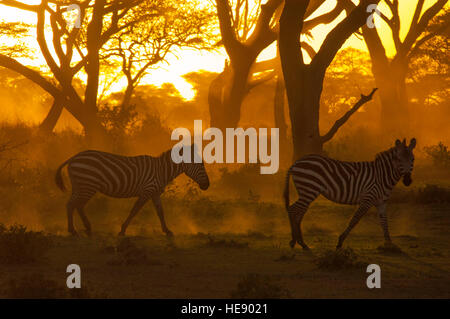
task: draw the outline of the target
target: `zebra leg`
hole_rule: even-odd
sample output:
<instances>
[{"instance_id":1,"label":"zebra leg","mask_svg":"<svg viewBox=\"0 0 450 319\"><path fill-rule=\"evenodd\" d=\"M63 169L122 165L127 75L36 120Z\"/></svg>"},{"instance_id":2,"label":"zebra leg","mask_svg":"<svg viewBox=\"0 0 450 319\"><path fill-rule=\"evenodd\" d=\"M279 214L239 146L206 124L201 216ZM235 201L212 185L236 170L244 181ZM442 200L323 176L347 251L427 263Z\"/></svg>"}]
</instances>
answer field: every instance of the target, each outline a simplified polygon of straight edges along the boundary
<instances>
[{"instance_id":1,"label":"zebra leg","mask_svg":"<svg viewBox=\"0 0 450 319\"><path fill-rule=\"evenodd\" d=\"M365 214L367 212L371 205L367 203L362 203L359 207L350 221L349 224L343 233L339 236L339 240L336 249L340 249L341 248L344 241L350 232L356 225Z\"/></svg>"},{"instance_id":2,"label":"zebra leg","mask_svg":"<svg viewBox=\"0 0 450 319\"><path fill-rule=\"evenodd\" d=\"M169 230L166 224L164 216L164 212L163 210L161 201L160 196L153 196L152 199L154 205L157 212L158 216L160 220L162 231L169 237L173 237L173 233Z\"/></svg>"},{"instance_id":3,"label":"zebra leg","mask_svg":"<svg viewBox=\"0 0 450 319\"><path fill-rule=\"evenodd\" d=\"M384 203L378 206L377 207L379 217L381 226L383 230L384 234L385 242L390 244L391 242L390 234L389 234L387 218L386 211L386 204L384 201Z\"/></svg>"},{"instance_id":4,"label":"zebra leg","mask_svg":"<svg viewBox=\"0 0 450 319\"><path fill-rule=\"evenodd\" d=\"M129 215L125 221L122 225L121 230L119 234L119 236L124 236L127 228L134 217L145 204L148 200L148 198L146 197L139 197L135 203Z\"/></svg>"},{"instance_id":5,"label":"zebra leg","mask_svg":"<svg viewBox=\"0 0 450 319\"><path fill-rule=\"evenodd\" d=\"M291 248L294 248L295 244L296 243L300 244L304 250L310 250L308 246L304 242L301 229L301 223L309 205L300 200L298 200L288 208L288 212L290 220L292 236L290 243Z\"/></svg>"},{"instance_id":6,"label":"zebra leg","mask_svg":"<svg viewBox=\"0 0 450 319\"><path fill-rule=\"evenodd\" d=\"M73 213L75 209L75 204L74 206L75 201L72 196L67 203L66 208L67 208L68 226L68 232L72 234L73 236L77 236L78 235L75 229L73 222Z\"/></svg>"},{"instance_id":7,"label":"zebra leg","mask_svg":"<svg viewBox=\"0 0 450 319\"><path fill-rule=\"evenodd\" d=\"M86 232L88 236L91 236L91 226L89 221L86 216L84 212L84 208L83 206L79 206L77 209L78 212L86 229Z\"/></svg>"}]
</instances>

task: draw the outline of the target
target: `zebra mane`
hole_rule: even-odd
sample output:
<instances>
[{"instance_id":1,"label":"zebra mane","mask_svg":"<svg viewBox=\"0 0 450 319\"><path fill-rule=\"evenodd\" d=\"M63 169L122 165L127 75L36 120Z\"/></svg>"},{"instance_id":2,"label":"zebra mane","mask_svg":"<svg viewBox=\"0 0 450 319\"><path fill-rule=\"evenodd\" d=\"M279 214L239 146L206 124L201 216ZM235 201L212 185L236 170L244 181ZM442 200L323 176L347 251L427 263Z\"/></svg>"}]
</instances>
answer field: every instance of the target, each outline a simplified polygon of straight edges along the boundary
<instances>
[{"instance_id":1,"label":"zebra mane","mask_svg":"<svg viewBox=\"0 0 450 319\"><path fill-rule=\"evenodd\" d=\"M194 162L194 158L199 158L199 156L201 160L201 151L196 144L190 144L192 145L188 145L192 156L191 161ZM172 158L171 156L173 148L170 148L170 149L160 154L159 158L164 159L167 157L171 160ZM182 147L187 146L185 145L178 145L177 147L176 145L177 151L178 153Z\"/></svg>"},{"instance_id":2,"label":"zebra mane","mask_svg":"<svg viewBox=\"0 0 450 319\"><path fill-rule=\"evenodd\" d=\"M161 158L165 157L169 154L171 154L172 149L168 149L170 150L167 150L161 153L158 157Z\"/></svg>"},{"instance_id":3,"label":"zebra mane","mask_svg":"<svg viewBox=\"0 0 450 319\"><path fill-rule=\"evenodd\" d=\"M375 162L376 162L380 161L382 157L386 158L390 160L393 158L393 153L395 148L393 147L389 149L381 152L377 153L375 157Z\"/></svg>"}]
</instances>

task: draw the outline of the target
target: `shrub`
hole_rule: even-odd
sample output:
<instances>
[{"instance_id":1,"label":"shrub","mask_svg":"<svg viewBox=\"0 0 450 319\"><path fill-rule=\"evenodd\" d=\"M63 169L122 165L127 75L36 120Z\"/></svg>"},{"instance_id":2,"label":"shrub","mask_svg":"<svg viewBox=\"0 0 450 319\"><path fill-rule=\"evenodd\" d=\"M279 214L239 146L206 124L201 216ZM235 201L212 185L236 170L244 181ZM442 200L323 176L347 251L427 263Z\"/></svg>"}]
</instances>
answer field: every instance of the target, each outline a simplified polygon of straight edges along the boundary
<instances>
[{"instance_id":1,"label":"shrub","mask_svg":"<svg viewBox=\"0 0 450 319\"><path fill-rule=\"evenodd\" d=\"M444 203L450 203L450 189L438 186L439 185L427 185L419 189L418 190L415 197L415 201L420 204Z\"/></svg>"},{"instance_id":2,"label":"shrub","mask_svg":"<svg viewBox=\"0 0 450 319\"><path fill-rule=\"evenodd\" d=\"M436 145L428 146L424 148L425 153L430 157L433 162L433 164L439 167L450 167L450 152L448 149L448 147L441 142L440 142Z\"/></svg>"},{"instance_id":3,"label":"shrub","mask_svg":"<svg viewBox=\"0 0 450 319\"><path fill-rule=\"evenodd\" d=\"M109 264L114 265L159 265L162 263L158 261L150 259L147 252L144 248L139 247L129 238L122 238L119 242L116 248L116 255L114 259L109 262Z\"/></svg>"},{"instance_id":4,"label":"shrub","mask_svg":"<svg viewBox=\"0 0 450 319\"><path fill-rule=\"evenodd\" d=\"M41 274L30 274L18 279L14 279L7 282L4 291L6 298L19 299L58 299L77 298L81 299L102 298L102 296L96 294L86 287L70 289L55 281L44 278Z\"/></svg>"},{"instance_id":5,"label":"shrub","mask_svg":"<svg viewBox=\"0 0 450 319\"><path fill-rule=\"evenodd\" d=\"M138 124L138 114L136 110L136 105L132 104L128 106L114 106L109 104L105 104L100 106L98 113L100 119L103 126L115 137L121 137L132 131Z\"/></svg>"},{"instance_id":6,"label":"shrub","mask_svg":"<svg viewBox=\"0 0 450 319\"><path fill-rule=\"evenodd\" d=\"M208 237L208 241L205 245L209 247L220 248L248 248L249 244L248 242L238 242L232 239L228 240L224 239L216 239L213 237L209 235Z\"/></svg>"},{"instance_id":7,"label":"shrub","mask_svg":"<svg viewBox=\"0 0 450 319\"><path fill-rule=\"evenodd\" d=\"M323 254L314 261L318 267L318 268L330 270L336 270L352 268L359 268L364 264L358 260L358 255L350 248L346 248L344 249L332 250L328 250Z\"/></svg>"},{"instance_id":8,"label":"shrub","mask_svg":"<svg viewBox=\"0 0 450 319\"><path fill-rule=\"evenodd\" d=\"M1 224L0 225L0 263L7 264L19 264L35 262L42 259L42 258L52 245L51 239L42 232L27 231L27 227L20 225L13 225L8 228Z\"/></svg>"},{"instance_id":9,"label":"shrub","mask_svg":"<svg viewBox=\"0 0 450 319\"><path fill-rule=\"evenodd\" d=\"M291 298L291 294L289 290L282 286L271 278L267 276L263 276L258 274L246 274L237 284L237 288L230 293L231 298L240 299L272 299Z\"/></svg>"},{"instance_id":10,"label":"shrub","mask_svg":"<svg viewBox=\"0 0 450 319\"><path fill-rule=\"evenodd\" d=\"M376 248L381 253L389 255L401 255L405 253L399 248L399 247L392 243L386 243Z\"/></svg>"}]
</instances>

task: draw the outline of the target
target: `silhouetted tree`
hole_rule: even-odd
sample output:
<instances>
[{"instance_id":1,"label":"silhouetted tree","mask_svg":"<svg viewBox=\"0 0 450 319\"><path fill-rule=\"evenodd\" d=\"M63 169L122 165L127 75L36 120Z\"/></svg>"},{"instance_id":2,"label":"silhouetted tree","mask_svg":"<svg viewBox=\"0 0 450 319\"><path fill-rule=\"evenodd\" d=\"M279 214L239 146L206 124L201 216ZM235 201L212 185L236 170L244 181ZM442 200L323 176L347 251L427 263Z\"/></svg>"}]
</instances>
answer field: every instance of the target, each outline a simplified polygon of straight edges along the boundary
<instances>
[{"instance_id":1,"label":"silhouetted tree","mask_svg":"<svg viewBox=\"0 0 450 319\"><path fill-rule=\"evenodd\" d=\"M208 50L213 48L214 37L212 23L215 19L215 15L206 7L196 0L165 0L159 1L156 7L151 3L146 2L132 9L127 16L128 20L137 22L113 35L101 51L101 59L110 64L112 59L118 64L127 81L126 87L121 104L125 107L129 105L133 92L150 69L161 62L165 61L168 54L173 53L173 49L188 48Z\"/></svg>"},{"instance_id":2,"label":"silhouetted tree","mask_svg":"<svg viewBox=\"0 0 450 319\"><path fill-rule=\"evenodd\" d=\"M372 62L372 71L376 81L376 85L380 88L380 97L382 105L381 114L381 119L384 131L388 131L394 134L400 134L409 132L409 112L408 105L409 101L406 90L406 81L410 60L427 41L448 30L450 23L449 19L442 20L433 30L428 28L431 20L438 14L448 1L446 0L437 0L434 4L424 11L425 0L417 0L417 4L406 36L402 37L400 33L401 23L398 0L383 0L389 8L391 14L387 15L381 13L382 20L387 24L391 31L392 37L395 47L395 55L391 58L387 57L386 49L377 29L366 26L362 27L362 33L370 54ZM356 6L349 0L345 0L348 8L351 10Z\"/></svg>"},{"instance_id":3,"label":"silhouetted tree","mask_svg":"<svg viewBox=\"0 0 450 319\"><path fill-rule=\"evenodd\" d=\"M0 52L0 65L20 73L40 86L54 98L54 103L42 126L47 130L54 127L64 106L83 126L87 135L91 137L96 144L106 139L106 132L97 113L98 109L99 92L103 70L115 78L118 73L110 70L116 66L114 58L121 58L119 65L129 81L125 96L127 100L133 90L145 74L150 66L163 60L173 45L199 47L205 24L211 22L206 14L207 10L199 6L197 1L189 0L182 1L183 7L179 7L180 2L171 0L99 0L69 1L43 0L40 4L32 5L24 1L2 0L0 4L35 13L38 23L28 29L35 28L37 43L53 78L50 81L46 75L46 70L38 71L21 63L5 49ZM78 4L81 10L81 28L68 24L65 18L66 9L69 4ZM80 78L87 78L81 90L74 86L74 81ZM51 28L51 40L46 38L45 28L49 24ZM184 13L177 17L178 11Z\"/></svg>"},{"instance_id":4,"label":"silhouetted tree","mask_svg":"<svg viewBox=\"0 0 450 319\"><path fill-rule=\"evenodd\" d=\"M231 127L236 127L239 121L242 102L249 91L256 86L272 78L277 73L273 71L277 63L276 59L254 63L260 53L278 38L278 18L281 12L283 0L269 0L263 5L260 0L255 1L243 0L216 0L217 8L217 15L219 20L222 39L221 43L225 48L229 58L226 62L223 72L210 84L209 101L211 126L222 128ZM344 8L339 1L335 8L327 13L311 19L306 22L303 32L307 33L317 25L329 23L335 19ZM326 0L312 0L304 17L308 17L318 9ZM304 42L304 50L313 51L312 47ZM250 9L255 8L256 12Z\"/></svg>"},{"instance_id":5,"label":"silhouetted tree","mask_svg":"<svg viewBox=\"0 0 450 319\"><path fill-rule=\"evenodd\" d=\"M420 107L441 104L450 99L450 56L448 53L450 50L450 29L448 26L446 29L426 41L415 50L411 56L407 79L409 87L408 93L410 100L414 99ZM450 10L445 10L434 18L430 23L425 34L431 34L441 27L450 20Z\"/></svg>"},{"instance_id":6,"label":"silhouetted tree","mask_svg":"<svg viewBox=\"0 0 450 319\"><path fill-rule=\"evenodd\" d=\"M29 4L23 1L3 0L0 4L35 13L37 21L36 26L36 37L41 53L45 60L49 70L57 82L50 81L40 72L24 65L12 57L4 54L0 54L0 65L13 70L33 81L54 97L55 102L50 113L57 114L57 110L62 104L84 127L87 135L104 140L105 132L97 116L97 100L100 66L99 50L111 35L126 27L126 24L121 24L121 20L130 9L143 1L110 1L102 0L75 2L80 6L81 12L80 20L83 28L78 28L74 25L70 27L64 17L64 11L69 2L61 4L60 1L43 0L40 4ZM83 69L87 76L87 82L83 94L78 93L72 84L73 78ZM52 37L51 42L46 39L45 29L49 21L52 31ZM81 34L86 37L86 48L81 47ZM51 54L50 43L55 54ZM86 32L81 32L85 26Z\"/></svg>"},{"instance_id":7,"label":"silhouetted tree","mask_svg":"<svg viewBox=\"0 0 450 319\"><path fill-rule=\"evenodd\" d=\"M290 112L294 153L295 159L309 153L321 153L323 149L323 144L332 139L341 126L364 104L372 99L375 89L367 96L361 95L361 99L323 135L320 134L319 126L320 102L325 74L327 69L344 42L367 21L369 14L366 9L371 4L377 4L380 0L361 0L358 6L348 14L346 18L330 31L319 50L314 56L310 64L305 64L301 48L300 37L303 27L306 12L310 1L304 1L286 0L280 20L279 48Z\"/></svg>"}]
</instances>

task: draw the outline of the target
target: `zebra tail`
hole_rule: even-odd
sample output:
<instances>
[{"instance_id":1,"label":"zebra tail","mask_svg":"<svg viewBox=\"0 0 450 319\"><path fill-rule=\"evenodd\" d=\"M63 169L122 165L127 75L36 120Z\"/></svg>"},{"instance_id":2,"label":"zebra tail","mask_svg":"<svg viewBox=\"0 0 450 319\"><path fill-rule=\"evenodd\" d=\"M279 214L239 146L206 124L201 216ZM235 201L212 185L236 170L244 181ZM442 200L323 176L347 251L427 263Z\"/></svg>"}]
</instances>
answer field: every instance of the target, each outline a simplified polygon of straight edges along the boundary
<instances>
[{"instance_id":1,"label":"zebra tail","mask_svg":"<svg viewBox=\"0 0 450 319\"><path fill-rule=\"evenodd\" d=\"M71 158L70 158L59 166L56 172L55 178L55 182L58 187L64 192L66 191L61 172L64 166L65 166L73 159Z\"/></svg>"},{"instance_id":2,"label":"zebra tail","mask_svg":"<svg viewBox=\"0 0 450 319\"><path fill-rule=\"evenodd\" d=\"M290 168L287 173L286 179L285 182L284 197L286 210L288 210L289 206L290 206L289 191L289 181L291 173Z\"/></svg>"}]
</instances>

